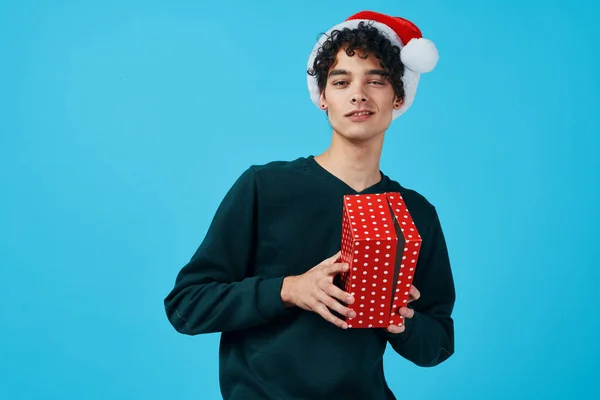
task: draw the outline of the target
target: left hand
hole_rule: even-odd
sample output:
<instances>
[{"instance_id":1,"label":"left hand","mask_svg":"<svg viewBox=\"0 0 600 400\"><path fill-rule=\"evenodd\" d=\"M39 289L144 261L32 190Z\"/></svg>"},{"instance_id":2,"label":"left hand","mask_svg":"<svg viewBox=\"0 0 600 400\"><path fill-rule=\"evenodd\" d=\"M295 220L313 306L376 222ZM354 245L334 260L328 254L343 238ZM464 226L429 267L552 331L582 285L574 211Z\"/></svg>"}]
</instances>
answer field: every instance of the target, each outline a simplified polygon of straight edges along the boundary
<instances>
[{"instance_id":1,"label":"left hand","mask_svg":"<svg viewBox=\"0 0 600 400\"><path fill-rule=\"evenodd\" d=\"M409 296L407 304L420 298L420 293L416 287L411 285L409 292ZM406 307L400 307L398 311L400 315L402 315L405 319L414 317L414 310L410 308ZM405 324L400 325L402 326L390 325L387 329L388 333L398 334L404 332L405 328Z\"/></svg>"}]
</instances>

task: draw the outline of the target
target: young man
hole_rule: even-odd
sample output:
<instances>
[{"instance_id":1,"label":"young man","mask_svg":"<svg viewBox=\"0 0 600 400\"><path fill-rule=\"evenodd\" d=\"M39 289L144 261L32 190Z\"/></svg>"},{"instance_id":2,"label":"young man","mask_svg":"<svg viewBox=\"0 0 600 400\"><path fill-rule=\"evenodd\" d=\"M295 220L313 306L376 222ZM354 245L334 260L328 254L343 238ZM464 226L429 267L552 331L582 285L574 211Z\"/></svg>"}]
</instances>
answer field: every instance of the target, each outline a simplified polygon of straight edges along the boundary
<instances>
[{"instance_id":1,"label":"young man","mask_svg":"<svg viewBox=\"0 0 600 400\"><path fill-rule=\"evenodd\" d=\"M175 286L164 301L169 320L178 332L190 335L221 331L220 360L220 385L224 399L312 399L396 399L386 383L383 368L383 355L388 343L396 353L419 366L436 366L454 353L453 311L455 291L446 244L436 209L420 194L404 187L381 172L379 167L384 135L392 120L407 110L413 102L420 74L434 68L438 55L432 43L422 38L419 29L408 21L372 12L361 12L331 29L316 45L309 59L308 82L312 100L326 113L333 129L331 146L319 155L249 167L238 179L222 201L203 241L190 261L178 274ZM341 242L342 200L345 194L400 192L422 237L422 248L410 293L410 304L398 310L405 318L404 325L368 329L348 328L344 317L354 317L347 306L355 299L336 285L336 277L349 266L338 262Z\"/></svg>"}]
</instances>

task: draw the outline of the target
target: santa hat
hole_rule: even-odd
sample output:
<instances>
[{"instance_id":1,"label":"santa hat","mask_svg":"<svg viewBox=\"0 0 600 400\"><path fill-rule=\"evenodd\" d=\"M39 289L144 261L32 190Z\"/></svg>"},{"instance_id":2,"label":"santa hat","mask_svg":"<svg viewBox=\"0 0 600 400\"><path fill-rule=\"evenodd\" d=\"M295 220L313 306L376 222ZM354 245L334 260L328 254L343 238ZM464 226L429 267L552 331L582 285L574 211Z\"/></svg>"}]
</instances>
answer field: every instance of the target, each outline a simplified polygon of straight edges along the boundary
<instances>
[{"instance_id":1,"label":"santa hat","mask_svg":"<svg viewBox=\"0 0 600 400\"><path fill-rule=\"evenodd\" d=\"M360 22L367 22L377 29L390 40L392 44L400 48L400 59L406 69L402 79L404 84L405 96L404 102L401 108L393 111L393 119L404 113L413 103L421 74L432 71L436 65L439 58L437 49L433 42L422 37L420 29L412 22L400 17L394 17L371 11L362 11L350 17L343 22L334 26L320 38L313 48L308 61L308 68L312 69L315 58L320 48L334 30L340 30L346 28L357 28ZM320 94L316 78L307 73L308 87L312 101L319 107Z\"/></svg>"}]
</instances>

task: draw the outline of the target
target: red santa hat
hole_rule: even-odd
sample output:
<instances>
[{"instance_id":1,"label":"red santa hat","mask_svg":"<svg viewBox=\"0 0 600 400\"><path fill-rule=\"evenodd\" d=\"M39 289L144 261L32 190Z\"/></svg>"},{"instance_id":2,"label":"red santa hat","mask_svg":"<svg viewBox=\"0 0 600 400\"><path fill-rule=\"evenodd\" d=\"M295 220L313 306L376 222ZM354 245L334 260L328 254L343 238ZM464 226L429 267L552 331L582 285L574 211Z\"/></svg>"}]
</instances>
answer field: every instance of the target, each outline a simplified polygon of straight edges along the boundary
<instances>
[{"instance_id":1,"label":"red santa hat","mask_svg":"<svg viewBox=\"0 0 600 400\"><path fill-rule=\"evenodd\" d=\"M371 24L390 40L392 44L400 48L400 59L406 69L402 79L405 91L405 99L401 108L393 111L393 119L404 113L413 103L421 74L432 71L438 62L439 56L436 47L432 41L424 38L419 28L412 22L400 17L395 17L371 11L362 11L334 26L321 37L315 45L308 60L308 68L312 69L315 58L320 48L334 30L340 30L346 28L355 29L361 21ZM312 100L318 108L320 94L317 84L316 77L307 74L308 87Z\"/></svg>"}]
</instances>

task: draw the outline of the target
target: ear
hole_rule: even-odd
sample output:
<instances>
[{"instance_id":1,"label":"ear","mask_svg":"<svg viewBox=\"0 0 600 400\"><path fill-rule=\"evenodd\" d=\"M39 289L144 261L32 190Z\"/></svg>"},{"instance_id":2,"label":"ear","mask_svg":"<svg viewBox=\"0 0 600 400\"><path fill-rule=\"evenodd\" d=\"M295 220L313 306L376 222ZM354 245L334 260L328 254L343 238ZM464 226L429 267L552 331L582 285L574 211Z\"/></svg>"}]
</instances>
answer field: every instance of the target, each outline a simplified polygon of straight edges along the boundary
<instances>
[{"instance_id":1,"label":"ear","mask_svg":"<svg viewBox=\"0 0 600 400\"><path fill-rule=\"evenodd\" d=\"M393 104L393 108L396 110L400 109L403 106L404 102L402 98L398 96L396 96Z\"/></svg>"},{"instance_id":2,"label":"ear","mask_svg":"<svg viewBox=\"0 0 600 400\"><path fill-rule=\"evenodd\" d=\"M320 96L319 99L319 107L323 110L327 110L327 102L325 96L324 91L322 91Z\"/></svg>"}]
</instances>

